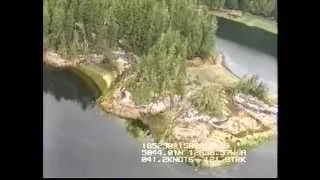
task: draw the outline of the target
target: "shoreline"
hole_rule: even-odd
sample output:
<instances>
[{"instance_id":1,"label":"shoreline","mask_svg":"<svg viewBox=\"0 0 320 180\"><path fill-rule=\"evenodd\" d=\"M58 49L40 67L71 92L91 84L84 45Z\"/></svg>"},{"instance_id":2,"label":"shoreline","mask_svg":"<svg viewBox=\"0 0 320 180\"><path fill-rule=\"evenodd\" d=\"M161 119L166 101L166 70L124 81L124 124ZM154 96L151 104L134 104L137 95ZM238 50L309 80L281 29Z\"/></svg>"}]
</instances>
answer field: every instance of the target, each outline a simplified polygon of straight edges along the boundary
<instances>
[{"instance_id":1,"label":"shoreline","mask_svg":"<svg viewBox=\"0 0 320 180\"><path fill-rule=\"evenodd\" d=\"M261 124L251 130L246 132L248 135L239 135L223 130L223 128L228 129L230 125L232 125L240 120L244 122L249 121L246 123L252 123L257 120L253 121L247 118L241 120L242 117L234 116L225 127L217 125L213 121L207 120L209 122L197 121L187 122L184 117L177 115L180 110L178 110L180 105L185 106L185 102L179 105L179 100L175 109L168 109L166 106L163 110L150 113L154 110L146 108L138 110L136 105L126 109L124 105L115 100L113 96L117 89L116 87L111 87L112 82L116 79L117 75L113 73L113 78L111 78L110 83L106 82L105 83L104 87L101 82L105 81L103 73L96 72L94 76L88 71L88 65L80 65L75 63L71 64L66 60L62 60L58 58L52 58L53 56L46 56L47 59L51 57L51 60L45 60L45 63L54 66L60 63L59 68L72 67L77 69L92 79L94 83L99 84L97 86L101 89L102 97L97 100L97 103L104 111L109 112L126 119L139 120L143 123L148 125L160 122L165 127L164 137L162 132L155 133L159 130L159 127L150 127L152 134L156 140L158 136L160 142L163 141L174 143L179 142L191 142L199 141L202 143L213 143L212 150L216 151L223 147L222 151L232 148L235 142L236 141L241 139L242 144L240 145L249 149L265 142L274 134L274 129L272 128L268 130L258 130ZM227 164L226 160L212 161L204 160L206 157L195 157L195 161L190 165L204 167L214 167L223 166ZM173 117L178 117L173 126L164 119L170 119ZM221 62L216 65L203 65L206 66L220 66L225 69L225 65L222 58ZM201 152L206 150L202 148L195 150ZM227 141L224 139L230 136L231 139ZM55 63L55 59L59 59L59 63ZM189 112L191 109L189 110L185 110L184 114ZM189 136L193 134L194 138ZM188 127L185 128L186 123ZM226 69L228 72L230 69ZM119 85L121 82L117 82ZM102 94L106 92L108 94ZM186 151L183 148L182 151Z\"/></svg>"},{"instance_id":2,"label":"shoreline","mask_svg":"<svg viewBox=\"0 0 320 180\"><path fill-rule=\"evenodd\" d=\"M277 35L278 33L277 22L273 20L267 18L254 15L248 13L244 13L241 11L235 11L237 12L237 16L232 13L236 10L231 11L226 9L222 11L220 10L210 10L209 13L211 15L218 16L216 17L222 18L244 24L250 27L255 27L263 30L270 33Z\"/></svg>"},{"instance_id":3,"label":"shoreline","mask_svg":"<svg viewBox=\"0 0 320 180\"><path fill-rule=\"evenodd\" d=\"M239 76L230 69L226 64L226 59L225 55L221 52L220 52L222 55L222 62L221 63L224 68L234 76L239 79L240 79L240 76Z\"/></svg>"}]
</instances>

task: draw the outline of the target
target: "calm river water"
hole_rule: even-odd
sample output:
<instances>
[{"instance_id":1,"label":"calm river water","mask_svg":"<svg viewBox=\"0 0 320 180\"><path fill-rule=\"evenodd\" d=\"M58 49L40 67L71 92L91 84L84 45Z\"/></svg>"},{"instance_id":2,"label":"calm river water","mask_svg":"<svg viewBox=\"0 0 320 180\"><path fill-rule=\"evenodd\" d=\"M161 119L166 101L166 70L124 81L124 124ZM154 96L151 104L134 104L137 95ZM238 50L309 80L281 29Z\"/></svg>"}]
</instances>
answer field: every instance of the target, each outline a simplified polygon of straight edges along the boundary
<instances>
[{"instance_id":1,"label":"calm river water","mask_svg":"<svg viewBox=\"0 0 320 180\"><path fill-rule=\"evenodd\" d=\"M142 143L131 136L127 131L126 125L124 121L103 112L95 104L95 99L94 94L81 79L69 72L63 71L57 71L44 67L43 74L43 177L186 177L277 177L277 142L275 141L260 147L248 153L247 162L242 164L238 164L228 168L211 170L207 169L199 170L184 164L159 164L141 163L140 159L141 155ZM275 58L269 55L236 43L219 38L218 41L218 48L227 54L230 60L231 69L240 74L246 72L259 73L262 79L268 83L271 88L276 92L277 67Z\"/></svg>"}]
</instances>

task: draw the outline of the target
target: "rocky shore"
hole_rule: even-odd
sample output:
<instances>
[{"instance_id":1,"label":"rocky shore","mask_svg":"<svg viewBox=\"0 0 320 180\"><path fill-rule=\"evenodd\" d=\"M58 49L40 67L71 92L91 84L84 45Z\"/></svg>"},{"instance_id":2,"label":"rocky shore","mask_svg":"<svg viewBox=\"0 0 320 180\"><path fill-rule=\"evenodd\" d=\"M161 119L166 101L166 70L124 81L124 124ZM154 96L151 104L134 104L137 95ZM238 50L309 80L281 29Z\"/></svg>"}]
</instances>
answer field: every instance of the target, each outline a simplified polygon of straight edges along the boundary
<instances>
[{"instance_id":1,"label":"rocky shore","mask_svg":"<svg viewBox=\"0 0 320 180\"><path fill-rule=\"evenodd\" d=\"M69 61L61 57L59 54L51 52L44 52L43 62L53 67L60 68L62 68L74 66L79 62Z\"/></svg>"},{"instance_id":2,"label":"rocky shore","mask_svg":"<svg viewBox=\"0 0 320 180\"><path fill-rule=\"evenodd\" d=\"M97 65L106 63L106 61L109 61L115 65L120 74L131 65L135 63L135 59L136 57L134 54L130 53L125 53L125 52L121 50L116 50L118 51L112 51L109 56L100 55L96 54L82 55L75 57L72 60L68 59L68 60L64 58L58 54L50 51L45 51L43 54L43 62L51 66L58 68L63 68L80 65L81 64L97 64Z\"/></svg>"},{"instance_id":3,"label":"rocky shore","mask_svg":"<svg viewBox=\"0 0 320 180\"><path fill-rule=\"evenodd\" d=\"M239 113L221 119L204 115L202 115L190 106L184 109L181 115L177 119L174 127L168 140L170 142L196 143L206 145L193 149L194 153L203 154L208 154L212 152L222 152L229 150L241 151L241 147L246 147L248 143L259 143L273 136L276 132L276 125L277 123L276 118L277 110L273 107L268 107L268 105L264 104L249 96L239 94L234 98L238 103ZM228 164L228 157L223 157L219 160L208 160L208 157L199 155L194 159L198 159L193 165L204 167L215 167ZM210 145L209 148L206 144Z\"/></svg>"},{"instance_id":4,"label":"rocky shore","mask_svg":"<svg viewBox=\"0 0 320 180\"><path fill-rule=\"evenodd\" d=\"M195 160L191 165L203 167L213 167L222 166L230 163L228 159L227 155L221 155L213 160L208 158L205 154L216 152L222 152L228 150L239 151L264 142L276 133L277 121L277 105L270 106L258 100L254 97L243 94L236 94L232 100L235 107L233 110L227 109L220 118L202 114L192 107L189 97L194 93L199 93L198 90L190 91L184 97L178 96L164 98L148 104L138 106L133 102L130 92L120 86L116 86L116 88L109 89L110 97L103 96L99 101L99 105L106 111L126 119L142 121L145 125L150 125L151 119L147 118L160 114L163 115L163 118L172 119L174 123L167 127L166 135L164 141L172 143L194 143L203 144L202 146L198 146L192 150L198 155L191 155ZM79 58L78 60L70 61L65 60L55 53L47 52L45 55L44 62L52 66L59 68L91 63L99 64L103 63L105 57L93 55L90 61ZM116 67L119 75L128 70L135 62L135 55L118 50L112 53L112 62ZM218 66L223 66L223 56L221 53L219 57L214 63ZM123 82L115 82L120 85ZM181 150L186 151L186 149Z\"/></svg>"},{"instance_id":5,"label":"rocky shore","mask_svg":"<svg viewBox=\"0 0 320 180\"><path fill-rule=\"evenodd\" d=\"M126 91L123 100L120 95L121 93L118 88L115 92L116 95L112 104L108 106L108 102L105 101L100 104L108 111L116 114L121 117L143 121L146 125L152 120L144 118L150 115L154 115L162 113L166 115L163 118L174 119L174 126L169 128L170 130L168 138L164 141L174 143L187 143L208 144L193 149L194 153L198 154L194 159L198 159L192 165L203 167L215 167L228 164L228 157L222 157L218 160L210 161L206 157L199 154L207 154L211 152L220 152L237 149L237 152L241 150L240 146L246 147L248 143L261 143L276 134L277 118L277 106L270 106L262 102L251 96L241 94L237 94L233 100L237 108L237 112L230 113L226 113L223 118L212 117L200 113L192 107L191 103L184 98L176 96L172 102L169 98L142 106L135 106L130 97L130 92Z\"/></svg>"}]
</instances>

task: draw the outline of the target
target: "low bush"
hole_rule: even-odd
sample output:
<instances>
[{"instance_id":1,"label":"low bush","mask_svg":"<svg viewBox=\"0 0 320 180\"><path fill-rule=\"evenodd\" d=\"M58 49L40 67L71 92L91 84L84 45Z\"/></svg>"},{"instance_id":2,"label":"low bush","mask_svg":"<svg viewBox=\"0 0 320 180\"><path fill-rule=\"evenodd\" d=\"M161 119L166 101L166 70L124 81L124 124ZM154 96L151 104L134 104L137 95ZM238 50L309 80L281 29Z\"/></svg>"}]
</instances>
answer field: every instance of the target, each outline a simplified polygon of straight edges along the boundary
<instances>
[{"instance_id":1,"label":"low bush","mask_svg":"<svg viewBox=\"0 0 320 180\"><path fill-rule=\"evenodd\" d=\"M221 87L215 86L209 86L202 88L198 93L191 98L191 100L192 106L200 112L206 114L210 116L221 117L223 116L223 109L225 106L225 101L224 103L222 92L223 94L223 90Z\"/></svg>"},{"instance_id":2,"label":"low bush","mask_svg":"<svg viewBox=\"0 0 320 180\"><path fill-rule=\"evenodd\" d=\"M266 85L263 82L259 81L259 79L258 75L255 75L251 76L246 76L242 77L235 87L237 92L241 92L241 93L250 95L257 98L262 101L266 102L267 103L269 102L268 93L268 89Z\"/></svg>"}]
</instances>

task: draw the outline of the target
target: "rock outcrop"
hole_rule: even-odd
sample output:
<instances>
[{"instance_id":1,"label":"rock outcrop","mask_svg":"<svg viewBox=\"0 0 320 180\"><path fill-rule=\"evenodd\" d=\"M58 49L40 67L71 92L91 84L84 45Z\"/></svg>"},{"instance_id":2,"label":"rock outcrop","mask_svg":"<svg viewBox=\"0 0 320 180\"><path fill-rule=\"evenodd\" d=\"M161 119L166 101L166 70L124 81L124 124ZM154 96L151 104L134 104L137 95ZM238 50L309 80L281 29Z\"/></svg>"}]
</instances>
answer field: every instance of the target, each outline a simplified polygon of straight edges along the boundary
<instances>
[{"instance_id":1,"label":"rock outcrop","mask_svg":"<svg viewBox=\"0 0 320 180\"><path fill-rule=\"evenodd\" d=\"M269 106L251 96L239 94L234 97L235 104L239 108L239 112L228 117L220 118L203 115L191 107L193 106L185 102L181 103L178 111L180 111L179 116L176 120L175 125L172 129L170 140L172 142L180 142L204 144L192 150L198 153L207 154L211 152L219 152L234 149L239 149L239 144L247 143L249 141L256 141L260 138L266 139L276 133L276 122L277 106ZM226 159L223 158L214 160L208 160L202 155L197 156L201 167L213 167L220 166L226 163ZM213 146L209 146L210 143Z\"/></svg>"},{"instance_id":2,"label":"rock outcrop","mask_svg":"<svg viewBox=\"0 0 320 180\"><path fill-rule=\"evenodd\" d=\"M251 96L242 94L239 94L234 97L235 104L243 111L246 112L249 116L258 121L269 128L273 128L277 123L277 106L270 106L258 100L258 99Z\"/></svg>"},{"instance_id":3,"label":"rock outcrop","mask_svg":"<svg viewBox=\"0 0 320 180\"><path fill-rule=\"evenodd\" d=\"M237 17L241 17L243 15L242 11L238 10L226 9L222 11L224 12L231 16L236 18Z\"/></svg>"},{"instance_id":4,"label":"rock outcrop","mask_svg":"<svg viewBox=\"0 0 320 180\"><path fill-rule=\"evenodd\" d=\"M73 58L73 60L67 60L63 58L58 54L53 52L48 51L44 51L44 62L49 64L55 67L65 67L74 66L80 64L103 64L106 57L103 55L99 54L79 55L78 56ZM134 53L126 52L120 49L121 50L113 51L111 53L111 57L109 57L113 63L117 66L118 71L120 72L119 75L130 67L136 62L137 57Z\"/></svg>"},{"instance_id":5,"label":"rock outcrop","mask_svg":"<svg viewBox=\"0 0 320 180\"><path fill-rule=\"evenodd\" d=\"M103 55L93 54L89 54L91 55L83 56L85 55L81 55L80 54L79 59L81 63L94 64L102 64L104 59L104 56Z\"/></svg>"},{"instance_id":6,"label":"rock outcrop","mask_svg":"<svg viewBox=\"0 0 320 180\"><path fill-rule=\"evenodd\" d=\"M54 67L58 68L69 67L74 65L78 62L74 61L68 61L60 56L59 54L51 52L44 52L44 62Z\"/></svg>"},{"instance_id":7,"label":"rock outcrop","mask_svg":"<svg viewBox=\"0 0 320 180\"><path fill-rule=\"evenodd\" d=\"M163 112L174 106L176 106L180 103L181 99L181 97L176 95L176 96L171 97L173 98L167 97L162 99L145 105L136 105L131 98L131 94L128 90L118 88L114 90L113 97L113 101L111 102L102 102L102 104L101 105L105 107L107 111L126 118L131 119L141 120L143 116L150 115L155 115L159 113ZM125 112L121 110L126 109L126 112ZM129 114L132 113L132 116Z\"/></svg>"},{"instance_id":8,"label":"rock outcrop","mask_svg":"<svg viewBox=\"0 0 320 180\"><path fill-rule=\"evenodd\" d=\"M122 109L126 107L128 112L125 113L129 115L131 111L136 113L135 117L138 119L145 115L154 115L165 111L173 107L177 107L177 114L179 114L176 118L177 123L188 124L193 125L189 128L195 128L197 124L203 124L210 129L216 129L224 131L234 135L244 133L247 131L258 131L265 127L271 129L276 126L277 110L276 106L269 106L253 97L243 94L239 94L234 97L234 104L238 107L240 112L236 114L225 116L221 118L213 117L206 115L200 113L192 107L191 103L179 96L175 96L172 98L168 97L146 105L142 105L138 106L132 101L130 92L126 90L116 89L114 92L114 99L113 103L117 108Z\"/></svg>"},{"instance_id":9,"label":"rock outcrop","mask_svg":"<svg viewBox=\"0 0 320 180\"><path fill-rule=\"evenodd\" d=\"M229 130L236 134L242 131L251 130L257 130L262 127L259 125L266 126L269 128L273 128L276 124L277 114L277 110L276 106L269 106L262 102L251 96L246 95L242 94L237 94L234 98L235 105L239 108L239 112L236 114L221 118L207 116L199 113L198 111L191 107L191 104L184 103L185 108L179 119L179 121L190 123L194 123L198 122L207 123L209 127L210 124L216 128L225 130Z\"/></svg>"}]
</instances>

